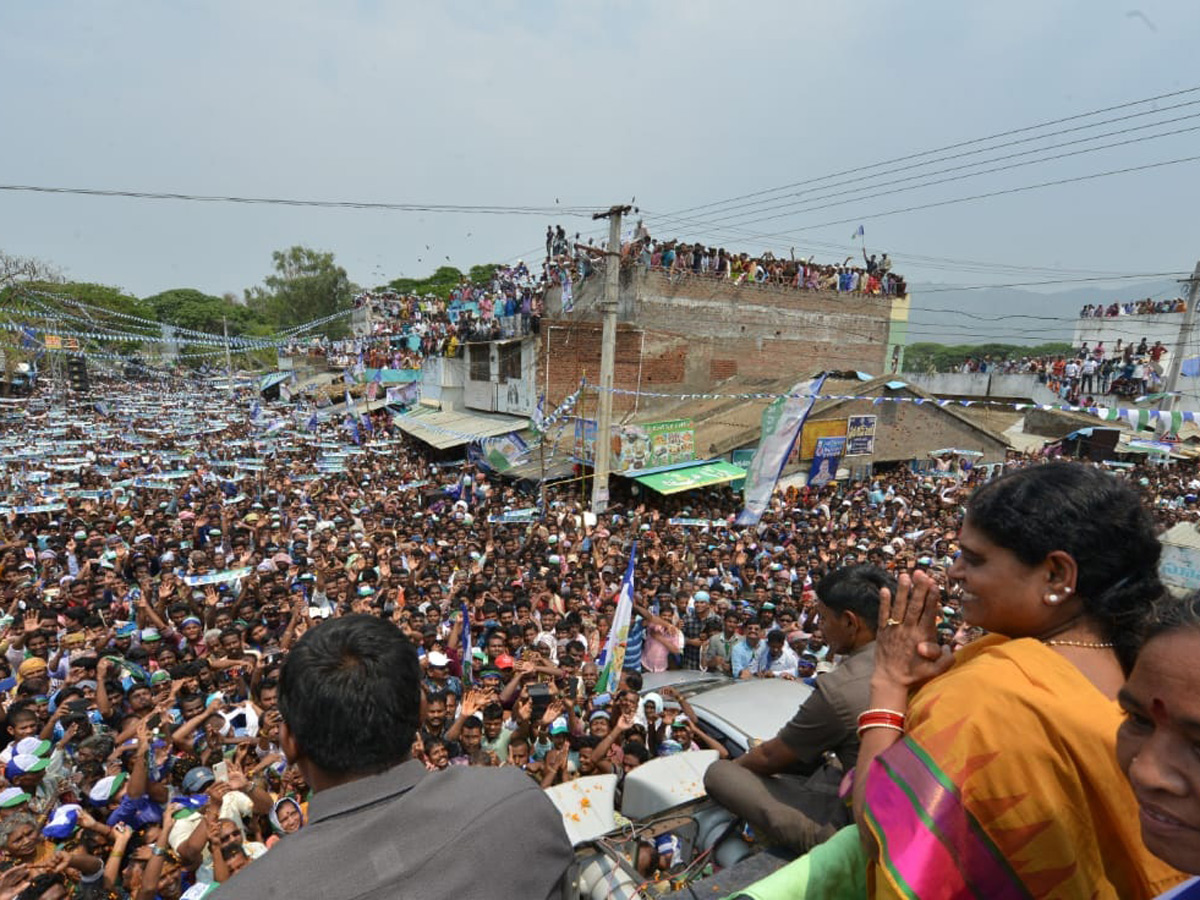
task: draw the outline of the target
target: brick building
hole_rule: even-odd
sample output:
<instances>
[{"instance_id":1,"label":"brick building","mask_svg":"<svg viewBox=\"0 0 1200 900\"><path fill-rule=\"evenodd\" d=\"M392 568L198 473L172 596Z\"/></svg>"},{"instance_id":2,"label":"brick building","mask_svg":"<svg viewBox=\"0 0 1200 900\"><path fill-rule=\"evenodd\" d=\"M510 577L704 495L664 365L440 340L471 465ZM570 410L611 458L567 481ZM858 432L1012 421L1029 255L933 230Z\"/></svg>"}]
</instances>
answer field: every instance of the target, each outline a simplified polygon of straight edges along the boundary
<instances>
[{"instance_id":1,"label":"brick building","mask_svg":"<svg viewBox=\"0 0 1200 900\"><path fill-rule=\"evenodd\" d=\"M826 370L860 370L875 374L900 370L908 316L908 298L870 296L808 291L768 285L740 285L704 277L672 275L637 267L622 268L613 387L628 391L676 394L709 390L712 384L731 378L775 378L785 373ZM548 409L577 388L583 376L594 382L599 378L602 326L598 305L605 287L602 270L574 287L574 309L563 313L561 291L553 288L547 295L537 363L538 391L546 394ZM614 399L614 413L620 415L661 405L655 398L617 394Z\"/></svg>"}]
</instances>

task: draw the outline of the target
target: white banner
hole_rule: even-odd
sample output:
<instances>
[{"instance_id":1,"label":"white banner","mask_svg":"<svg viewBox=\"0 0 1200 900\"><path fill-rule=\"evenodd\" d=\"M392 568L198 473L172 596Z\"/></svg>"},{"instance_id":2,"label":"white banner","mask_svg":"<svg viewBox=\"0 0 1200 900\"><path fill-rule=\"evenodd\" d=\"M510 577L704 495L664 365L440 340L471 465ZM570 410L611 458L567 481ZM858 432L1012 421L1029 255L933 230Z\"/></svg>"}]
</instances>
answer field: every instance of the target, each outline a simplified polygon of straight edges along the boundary
<instances>
[{"instance_id":1,"label":"white banner","mask_svg":"<svg viewBox=\"0 0 1200 900\"><path fill-rule=\"evenodd\" d=\"M763 412L760 442L748 469L744 487L744 508L736 520L737 525L756 525L768 507L771 495L807 416L825 379L824 373L808 382L798 384L788 393L793 396L777 398Z\"/></svg>"}]
</instances>

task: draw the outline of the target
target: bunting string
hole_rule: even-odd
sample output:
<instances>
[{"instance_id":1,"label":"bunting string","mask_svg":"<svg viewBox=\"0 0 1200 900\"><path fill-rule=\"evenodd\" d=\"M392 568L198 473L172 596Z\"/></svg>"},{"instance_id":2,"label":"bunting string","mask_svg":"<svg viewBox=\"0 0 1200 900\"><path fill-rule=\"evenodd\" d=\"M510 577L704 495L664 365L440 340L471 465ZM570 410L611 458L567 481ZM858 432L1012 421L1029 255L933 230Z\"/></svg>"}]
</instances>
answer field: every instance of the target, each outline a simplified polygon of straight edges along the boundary
<instances>
[{"instance_id":1,"label":"bunting string","mask_svg":"<svg viewBox=\"0 0 1200 900\"><path fill-rule=\"evenodd\" d=\"M930 397L896 396L869 396L849 394L826 394L757 392L735 393L686 393L682 394L612 388L605 388L595 384L587 384L586 389L598 392L607 391L616 395L678 400L774 400L782 398L840 402L855 401L869 402L875 405L886 403L910 403L918 406L926 404L941 407L984 407L1006 409L1021 412L1029 410L1056 411L1093 415L1110 422L1125 421L1135 428L1148 428L1152 423L1167 424L1172 432L1185 422L1200 423L1200 413L1184 410L1164 410L1135 407L1112 407L1097 405L1044 404L993 400L950 399ZM1169 396L1163 393L1134 398L1133 402L1151 402ZM897 381L895 390L909 385Z\"/></svg>"}]
</instances>

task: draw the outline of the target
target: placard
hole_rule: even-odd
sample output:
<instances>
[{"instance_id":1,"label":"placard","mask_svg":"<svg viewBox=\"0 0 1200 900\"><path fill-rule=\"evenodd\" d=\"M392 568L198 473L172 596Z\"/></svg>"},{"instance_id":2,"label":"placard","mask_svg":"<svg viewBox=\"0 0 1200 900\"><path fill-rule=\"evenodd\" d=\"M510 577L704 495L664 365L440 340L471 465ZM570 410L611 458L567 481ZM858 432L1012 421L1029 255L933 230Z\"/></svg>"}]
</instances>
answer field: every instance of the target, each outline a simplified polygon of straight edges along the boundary
<instances>
[{"instance_id":1,"label":"placard","mask_svg":"<svg viewBox=\"0 0 1200 900\"><path fill-rule=\"evenodd\" d=\"M874 444L877 419L876 415L860 415L849 417L847 426L845 456L870 455L874 454Z\"/></svg>"}]
</instances>

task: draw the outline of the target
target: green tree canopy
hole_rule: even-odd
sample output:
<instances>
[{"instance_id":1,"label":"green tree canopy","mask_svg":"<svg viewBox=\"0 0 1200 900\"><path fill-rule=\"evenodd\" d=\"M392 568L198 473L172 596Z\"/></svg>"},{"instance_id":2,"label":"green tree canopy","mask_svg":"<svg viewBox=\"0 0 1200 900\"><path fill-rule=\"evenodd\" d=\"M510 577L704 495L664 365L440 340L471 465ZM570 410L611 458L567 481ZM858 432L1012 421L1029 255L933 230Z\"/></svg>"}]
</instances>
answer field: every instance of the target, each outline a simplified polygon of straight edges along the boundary
<instances>
[{"instance_id":1,"label":"green tree canopy","mask_svg":"<svg viewBox=\"0 0 1200 900\"><path fill-rule=\"evenodd\" d=\"M462 271L452 266L441 266L430 276L423 279L401 278L393 279L385 287L402 294L435 295L442 299L447 299L451 291L462 283L464 276Z\"/></svg>"},{"instance_id":2,"label":"green tree canopy","mask_svg":"<svg viewBox=\"0 0 1200 900\"><path fill-rule=\"evenodd\" d=\"M191 288L176 288L145 298L141 301L148 309L152 318L165 323L218 335L222 333L223 319L227 320L231 337L251 332L262 333L264 327L269 334L269 325L259 313L245 305L234 303L222 297L213 296Z\"/></svg>"},{"instance_id":3,"label":"green tree canopy","mask_svg":"<svg viewBox=\"0 0 1200 900\"><path fill-rule=\"evenodd\" d=\"M489 284L492 280L497 270L503 267L503 264L497 263L489 263L471 266L468 275L470 281L475 284L484 285Z\"/></svg>"},{"instance_id":4,"label":"green tree canopy","mask_svg":"<svg viewBox=\"0 0 1200 900\"><path fill-rule=\"evenodd\" d=\"M335 263L334 254L298 245L285 250L273 252L274 273L265 278L263 286L251 288L247 293L249 309L277 328L286 328L306 323L350 308L355 290L344 269ZM340 336L348 331L348 321L340 318L322 330L328 336Z\"/></svg>"}]
</instances>

